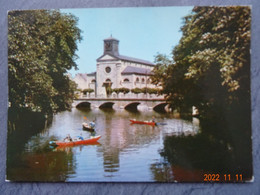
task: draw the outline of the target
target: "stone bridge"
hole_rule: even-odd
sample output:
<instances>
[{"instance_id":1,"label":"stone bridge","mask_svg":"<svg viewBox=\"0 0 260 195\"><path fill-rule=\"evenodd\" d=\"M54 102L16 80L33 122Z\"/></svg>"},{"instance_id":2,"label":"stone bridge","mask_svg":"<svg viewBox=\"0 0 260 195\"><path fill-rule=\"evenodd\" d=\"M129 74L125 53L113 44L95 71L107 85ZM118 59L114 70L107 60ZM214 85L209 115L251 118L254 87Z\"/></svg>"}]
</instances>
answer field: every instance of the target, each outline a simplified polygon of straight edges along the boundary
<instances>
[{"instance_id":1,"label":"stone bridge","mask_svg":"<svg viewBox=\"0 0 260 195\"><path fill-rule=\"evenodd\" d=\"M98 109L110 108L117 109L136 110L153 110L159 112L165 112L169 111L169 107L168 103L166 103L165 99L136 99L130 98L132 99L122 98L81 98L83 99L78 99L73 102L72 106L74 107L81 108L93 109L100 108Z\"/></svg>"}]
</instances>

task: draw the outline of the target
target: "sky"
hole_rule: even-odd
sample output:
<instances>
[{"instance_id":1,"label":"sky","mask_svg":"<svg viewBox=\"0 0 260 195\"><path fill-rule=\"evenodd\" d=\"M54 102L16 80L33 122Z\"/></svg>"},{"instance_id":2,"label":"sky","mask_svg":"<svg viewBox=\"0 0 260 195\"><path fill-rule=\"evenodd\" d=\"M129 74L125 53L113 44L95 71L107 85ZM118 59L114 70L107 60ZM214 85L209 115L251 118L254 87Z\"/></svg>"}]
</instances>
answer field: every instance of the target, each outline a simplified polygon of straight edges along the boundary
<instances>
[{"instance_id":1,"label":"sky","mask_svg":"<svg viewBox=\"0 0 260 195\"><path fill-rule=\"evenodd\" d=\"M62 9L61 12L66 13L70 13L79 18L78 26L82 31L82 36L83 40L78 44L78 49L77 54L80 58L76 61L79 70L70 70L70 72L73 76L77 73L90 73L96 71L96 59L103 55L103 40L111 36L119 40L119 54L131 57L137 58L154 62L155 56L159 53L171 56L171 51L178 43L181 37L182 33L180 29L183 24L183 17L191 13L192 7L153 7L117 8L96 8L74 9Z\"/></svg>"}]
</instances>

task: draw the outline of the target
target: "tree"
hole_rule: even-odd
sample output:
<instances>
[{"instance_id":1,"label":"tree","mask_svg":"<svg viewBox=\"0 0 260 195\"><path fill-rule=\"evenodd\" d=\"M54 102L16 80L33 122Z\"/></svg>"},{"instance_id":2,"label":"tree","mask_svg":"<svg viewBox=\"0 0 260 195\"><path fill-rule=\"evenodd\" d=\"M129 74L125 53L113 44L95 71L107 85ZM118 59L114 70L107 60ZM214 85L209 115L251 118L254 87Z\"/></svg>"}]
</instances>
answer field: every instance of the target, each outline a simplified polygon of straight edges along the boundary
<instances>
[{"instance_id":1,"label":"tree","mask_svg":"<svg viewBox=\"0 0 260 195\"><path fill-rule=\"evenodd\" d=\"M159 67L169 65L166 69L166 74L163 79L160 79L160 73L158 77L164 92L175 110L177 108L181 111L187 112L192 106L196 106L199 112L201 136L204 135L206 140L210 140L210 143L203 142L208 149L212 146L226 150L228 155L232 150L232 155L227 159L231 165L234 161L236 165L233 170L241 173L246 172L251 174L252 169L251 130L250 80L250 28L251 22L250 7L240 6L233 6L229 7L194 7L193 12L184 18L184 24L181 29L183 35L179 43L173 50L173 58L169 64L166 59L162 59L168 63L160 63L163 61L157 59ZM192 138L189 140L196 140Z\"/></svg>"},{"instance_id":2,"label":"tree","mask_svg":"<svg viewBox=\"0 0 260 195\"><path fill-rule=\"evenodd\" d=\"M154 88L147 88L147 92L150 94L157 94L157 96L160 92L160 89Z\"/></svg>"},{"instance_id":3,"label":"tree","mask_svg":"<svg viewBox=\"0 0 260 195\"><path fill-rule=\"evenodd\" d=\"M75 53L77 49L77 42L81 40L80 30L77 26L77 18L72 15L63 14L58 11L36 10L38 11L11 11L8 15L8 47L9 89L9 101L12 108L27 108L33 111L40 111L46 113L58 112L64 110L70 109L76 87L75 83L71 80L66 72L72 68L77 68L75 61L78 57Z\"/></svg>"},{"instance_id":4,"label":"tree","mask_svg":"<svg viewBox=\"0 0 260 195\"><path fill-rule=\"evenodd\" d=\"M131 92L135 94L137 94L142 93L142 89L140 88L133 88L135 89L131 89Z\"/></svg>"},{"instance_id":5,"label":"tree","mask_svg":"<svg viewBox=\"0 0 260 195\"><path fill-rule=\"evenodd\" d=\"M119 88L116 88L112 89L112 92L115 92L117 94L117 98L119 93L123 93L124 95L130 92L130 89L123 87Z\"/></svg>"},{"instance_id":6,"label":"tree","mask_svg":"<svg viewBox=\"0 0 260 195\"><path fill-rule=\"evenodd\" d=\"M89 93L90 95L93 91L94 93L94 89L88 88L83 90L83 94L85 95Z\"/></svg>"},{"instance_id":7,"label":"tree","mask_svg":"<svg viewBox=\"0 0 260 195\"><path fill-rule=\"evenodd\" d=\"M194 7L192 14L184 18L184 24L182 28L183 35L179 43L173 50L173 59L170 61L163 56L158 55L156 59L158 68L155 71L154 82L160 82L163 89L163 93L167 93L167 98L171 101L173 106L184 109L193 106L199 108L200 113L205 116L212 111L213 108L224 109L228 109L230 106L242 104L247 106L247 111L250 103L250 26L251 20L249 7L236 6L234 7ZM166 74L165 76L159 71L162 69L167 71L161 71Z\"/></svg>"},{"instance_id":8,"label":"tree","mask_svg":"<svg viewBox=\"0 0 260 195\"><path fill-rule=\"evenodd\" d=\"M157 54L155 57L155 62L156 64L153 70L152 69L153 74L150 76L152 80L152 83L156 85L162 86L168 78L166 77L170 76L167 74L168 70L171 66L172 65L172 61L165 55L161 54Z\"/></svg>"},{"instance_id":9,"label":"tree","mask_svg":"<svg viewBox=\"0 0 260 195\"><path fill-rule=\"evenodd\" d=\"M124 95L130 92L130 89L123 87L121 88L119 88L119 92L122 92Z\"/></svg>"},{"instance_id":10,"label":"tree","mask_svg":"<svg viewBox=\"0 0 260 195\"><path fill-rule=\"evenodd\" d=\"M118 96L118 95L120 92L119 88L114 88L113 91L114 92L117 94L117 98Z\"/></svg>"}]
</instances>

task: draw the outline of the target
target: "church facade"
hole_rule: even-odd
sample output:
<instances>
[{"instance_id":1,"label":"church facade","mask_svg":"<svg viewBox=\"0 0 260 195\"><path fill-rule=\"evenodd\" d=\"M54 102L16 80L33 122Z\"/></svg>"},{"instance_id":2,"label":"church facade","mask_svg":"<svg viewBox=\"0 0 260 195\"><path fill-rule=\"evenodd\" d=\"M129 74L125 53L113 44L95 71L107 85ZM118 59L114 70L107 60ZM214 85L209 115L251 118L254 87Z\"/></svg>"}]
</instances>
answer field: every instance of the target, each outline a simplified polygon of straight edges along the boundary
<instances>
[{"instance_id":1,"label":"church facade","mask_svg":"<svg viewBox=\"0 0 260 195\"><path fill-rule=\"evenodd\" d=\"M150 76L152 75L152 71L155 65L148 61L130 57L119 54L119 40L112 37L108 37L110 38L104 39L104 51L103 55L98 58L96 66L96 72L85 74L81 73L77 74L73 80L78 84L78 88L83 90L89 88L94 90L94 93L91 94L92 97L101 98L107 98L107 87L110 87L111 89L118 88L126 88L130 89L137 88L145 88L143 87L152 88L157 88L151 82ZM133 98L133 94L129 93L125 95Z\"/></svg>"}]
</instances>

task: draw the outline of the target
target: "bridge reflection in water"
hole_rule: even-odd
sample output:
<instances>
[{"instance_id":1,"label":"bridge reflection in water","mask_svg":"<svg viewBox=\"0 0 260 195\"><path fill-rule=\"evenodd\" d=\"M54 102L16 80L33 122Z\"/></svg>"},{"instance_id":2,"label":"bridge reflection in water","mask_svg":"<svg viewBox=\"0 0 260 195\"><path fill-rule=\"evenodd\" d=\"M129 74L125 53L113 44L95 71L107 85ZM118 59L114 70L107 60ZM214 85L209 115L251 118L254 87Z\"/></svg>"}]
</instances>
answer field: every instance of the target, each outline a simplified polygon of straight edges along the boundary
<instances>
[{"instance_id":1,"label":"bridge reflection in water","mask_svg":"<svg viewBox=\"0 0 260 195\"><path fill-rule=\"evenodd\" d=\"M142 110L144 111L153 110L157 112L169 112L170 110L169 105L166 101L165 99L157 98L158 99L152 98L153 99L146 98L148 99L118 98L81 98L83 99L78 99L73 101L73 107L79 108L94 109L98 108L101 109L108 108L112 108L117 110L119 109L134 110L132 111Z\"/></svg>"}]
</instances>

